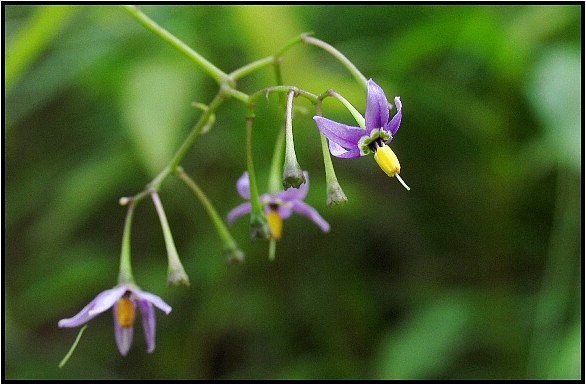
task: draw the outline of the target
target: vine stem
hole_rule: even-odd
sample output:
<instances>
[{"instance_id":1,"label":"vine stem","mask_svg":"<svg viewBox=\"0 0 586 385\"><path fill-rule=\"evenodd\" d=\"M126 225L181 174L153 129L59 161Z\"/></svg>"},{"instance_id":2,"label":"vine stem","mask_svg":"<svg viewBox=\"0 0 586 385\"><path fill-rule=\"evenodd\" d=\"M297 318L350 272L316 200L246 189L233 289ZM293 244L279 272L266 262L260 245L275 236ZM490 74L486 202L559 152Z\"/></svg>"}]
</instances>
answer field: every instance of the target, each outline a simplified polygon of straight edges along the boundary
<instances>
[{"instance_id":1,"label":"vine stem","mask_svg":"<svg viewBox=\"0 0 586 385\"><path fill-rule=\"evenodd\" d=\"M154 21L142 12L135 6L128 5L121 6L139 22L148 29L157 35L191 60L197 64L215 80L219 84L230 83L234 83L230 76L221 70L197 52Z\"/></svg>"},{"instance_id":2,"label":"vine stem","mask_svg":"<svg viewBox=\"0 0 586 385\"><path fill-rule=\"evenodd\" d=\"M304 43L315 46L321 48L333 56L344 65L356 80L367 90L367 79L348 58L335 48L329 44L323 41L313 37L303 34L300 38Z\"/></svg>"},{"instance_id":3,"label":"vine stem","mask_svg":"<svg viewBox=\"0 0 586 385\"><path fill-rule=\"evenodd\" d=\"M119 284L134 283L134 281L131 264L131 232L133 215L136 202L135 200L131 200L128 207L124 226L119 271L118 282Z\"/></svg>"}]
</instances>

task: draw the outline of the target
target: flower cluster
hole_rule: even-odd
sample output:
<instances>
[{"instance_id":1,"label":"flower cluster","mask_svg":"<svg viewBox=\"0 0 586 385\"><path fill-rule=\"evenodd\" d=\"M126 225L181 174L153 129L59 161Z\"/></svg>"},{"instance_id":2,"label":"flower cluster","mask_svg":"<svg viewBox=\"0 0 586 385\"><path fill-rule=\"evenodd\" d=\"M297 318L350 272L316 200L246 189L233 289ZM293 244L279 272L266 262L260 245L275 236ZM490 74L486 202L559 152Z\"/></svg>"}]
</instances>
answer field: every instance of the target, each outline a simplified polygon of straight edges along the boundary
<instances>
[{"instance_id":1,"label":"flower cluster","mask_svg":"<svg viewBox=\"0 0 586 385\"><path fill-rule=\"evenodd\" d=\"M58 326L64 328L79 327L112 308L115 340L121 356L127 356L132 344L137 311L140 315L148 353L154 352L156 328L155 306L168 315L172 308L157 295L141 290L135 282L131 266L130 237L134 207L144 199L150 197L161 225L168 260L167 283L173 286L189 286L189 278L181 262L158 191L168 176L178 176L203 205L222 242L226 261L243 262L244 256L224 222L231 224L237 219L249 214L251 238L269 240L269 259L274 259L276 243L283 236L283 222L295 213L308 218L324 233L330 232L330 225L315 208L304 202L309 192L309 173L300 167L295 151L293 135L293 100L300 96L307 99L315 106L316 114L313 118L319 129L325 174L328 207L343 204L347 199L337 180L330 155L347 159L358 158L373 153L375 161L388 176L397 178L405 188L410 189L399 175L401 169L398 158L389 146L400 126L402 118L402 103L399 97L394 98L395 115L390 119L390 105L382 88L371 79L367 80L342 54L326 43L304 34L288 44L276 55L246 65L228 74L218 68L164 30L133 6L124 6L130 14L203 68L219 85L218 93L209 105L194 102L193 106L203 111L200 118L168 164L142 191L133 196L120 198L120 204L128 207L124 228L117 285L100 293L76 315L59 321ZM209 131L216 121L216 111L227 97L233 97L247 105L246 128L246 170L237 181L236 189L245 202L230 210L224 221L204 192L183 169L180 164L198 136ZM282 86L280 63L281 55L296 43L304 43L322 48L338 59L367 90L365 118L342 96L331 90L318 96L293 86ZM254 120L254 107L257 100L273 92L287 95L285 109L285 127L278 135L270 168L268 191L259 195L252 153L252 136ZM248 95L236 88L237 80L267 65L274 65L279 84ZM347 125L323 117L321 111L322 100L330 96L340 100L356 119L358 126Z\"/></svg>"}]
</instances>

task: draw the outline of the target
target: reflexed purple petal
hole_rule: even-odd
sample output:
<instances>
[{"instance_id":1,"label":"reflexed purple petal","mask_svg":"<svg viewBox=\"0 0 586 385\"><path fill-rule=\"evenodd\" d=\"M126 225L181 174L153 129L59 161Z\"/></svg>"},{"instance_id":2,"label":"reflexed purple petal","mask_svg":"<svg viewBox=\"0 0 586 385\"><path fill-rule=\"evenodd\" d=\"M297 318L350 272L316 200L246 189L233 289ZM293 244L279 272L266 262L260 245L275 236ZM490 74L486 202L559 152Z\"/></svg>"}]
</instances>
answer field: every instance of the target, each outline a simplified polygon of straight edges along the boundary
<instances>
[{"instance_id":1,"label":"reflexed purple petal","mask_svg":"<svg viewBox=\"0 0 586 385\"><path fill-rule=\"evenodd\" d=\"M319 226L324 232L328 232L331 226L321 216L314 208L303 202L299 201L295 201L293 204L293 211L302 215L306 216Z\"/></svg>"},{"instance_id":2,"label":"reflexed purple petal","mask_svg":"<svg viewBox=\"0 0 586 385\"><path fill-rule=\"evenodd\" d=\"M100 293L76 315L70 318L62 319L58 322L58 327L77 327L87 322L102 312L113 306L117 299L120 298L126 289L124 288L115 288L106 290ZM110 306L103 306L108 304Z\"/></svg>"},{"instance_id":3,"label":"reflexed purple petal","mask_svg":"<svg viewBox=\"0 0 586 385\"><path fill-rule=\"evenodd\" d=\"M290 204L286 204L288 205L280 205L277 210L280 217L284 220L288 218L292 215L292 209Z\"/></svg>"},{"instance_id":4,"label":"reflexed purple petal","mask_svg":"<svg viewBox=\"0 0 586 385\"><path fill-rule=\"evenodd\" d=\"M304 200L307 195L309 187L309 179L308 172L304 170L303 174L305 178L305 182L298 188L291 187L283 191L276 194L274 198L281 199L287 202L295 200Z\"/></svg>"},{"instance_id":5,"label":"reflexed purple petal","mask_svg":"<svg viewBox=\"0 0 586 385\"><path fill-rule=\"evenodd\" d=\"M243 174L238 180L236 185L238 193L245 199L249 200L250 198L250 186L249 177L247 172L244 172Z\"/></svg>"},{"instance_id":6,"label":"reflexed purple petal","mask_svg":"<svg viewBox=\"0 0 586 385\"><path fill-rule=\"evenodd\" d=\"M163 300L158 296L148 292L133 290L133 292L136 296L139 304L146 301L155 306L167 314L171 312L172 308Z\"/></svg>"},{"instance_id":7,"label":"reflexed purple petal","mask_svg":"<svg viewBox=\"0 0 586 385\"><path fill-rule=\"evenodd\" d=\"M386 125L385 125L384 129L389 132L394 136L398 130L400 126L402 117L402 104L399 96L394 98L396 109L397 107L397 112L393 117L390 122ZM387 143L391 141L389 139L389 141Z\"/></svg>"},{"instance_id":8,"label":"reflexed purple petal","mask_svg":"<svg viewBox=\"0 0 586 385\"><path fill-rule=\"evenodd\" d=\"M355 146L360 138L365 135L365 131L359 127L348 126L319 116L315 116L313 118L321 132L331 141L335 142L341 146L347 148L351 148Z\"/></svg>"},{"instance_id":9,"label":"reflexed purple petal","mask_svg":"<svg viewBox=\"0 0 586 385\"><path fill-rule=\"evenodd\" d=\"M251 212L251 204L250 202L246 202L236 207L229 212L227 216L227 220L230 224L234 222L234 220L238 218Z\"/></svg>"},{"instance_id":10,"label":"reflexed purple petal","mask_svg":"<svg viewBox=\"0 0 586 385\"><path fill-rule=\"evenodd\" d=\"M262 205L264 206L269 204L271 203L275 203L275 198L270 194L266 193L259 196L259 200L261 204Z\"/></svg>"},{"instance_id":11,"label":"reflexed purple petal","mask_svg":"<svg viewBox=\"0 0 586 385\"><path fill-rule=\"evenodd\" d=\"M94 307L97 299L101 296L103 292L96 297L77 314L70 318L65 319L61 319L58 323L58 327L76 327L81 325L87 322L96 316L96 315L89 316L89 310Z\"/></svg>"},{"instance_id":12,"label":"reflexed purple petal","mask_svg":"<svg viewBox=\"0 0 586 385\"><path fill-rule=\"evenodd\" d=\"M126 328L120 326L117 321L117 310L115 306L113 311L114 317L114 321L115 337L118 348L122 356L126 356L132 344L133 336L133 326Z\"/></svg>"},{"instance_id":13,"label":"reflexed purple petal","mask_svg":"<svg viewBox=\"0 0 586 385\"><path fill-rule=\"evenodd\" d=\"M353 146L355 147L350 150L347 150L342 147L336 143L332 141L329 141L329 146L331 154L337 157L342 158L355 158L360 157L360 151L357 146Z\"/></svg>"},{"instance_id":14,"label":"reflexed purple petal","mask_svg":"<svg viewBox=\"0 0 586 385\"><path fill-rule=\"evenodd\" d=\"M110 308L116 303L129 288L123 285L124 286L118 286L112 289L107 290L102 292L96 299L94 307L88 311L90 316L94 316L101 313Z\"/></svg>"},{"instance_id":15,"label":"reflexed purple petal","mask_svg":"<svg viewBox=\"0 0 586 385\"><path fill-rule=\"evenodd\" d=\"M376 84L371 78L368 81L367 101L366 108L365 121L366 129L369 130L375 128L381 128L385 126L388 121L389 113L388 101L381 87Z\"/></svg>"},{"instance_id":16,"label":"reflexed purple petal","mask_svg":"<svg viewBox=\"0 0 586 385\"><path fill-rule=\"evenodd\" d=\"M152 303L148 301L139 300L138 303L141 314L145 338L147 345L147 353L152 353L155 348L156 321L154 308ZM170 313L170 306L169 311Z\"/></svg>"}]
</instances>

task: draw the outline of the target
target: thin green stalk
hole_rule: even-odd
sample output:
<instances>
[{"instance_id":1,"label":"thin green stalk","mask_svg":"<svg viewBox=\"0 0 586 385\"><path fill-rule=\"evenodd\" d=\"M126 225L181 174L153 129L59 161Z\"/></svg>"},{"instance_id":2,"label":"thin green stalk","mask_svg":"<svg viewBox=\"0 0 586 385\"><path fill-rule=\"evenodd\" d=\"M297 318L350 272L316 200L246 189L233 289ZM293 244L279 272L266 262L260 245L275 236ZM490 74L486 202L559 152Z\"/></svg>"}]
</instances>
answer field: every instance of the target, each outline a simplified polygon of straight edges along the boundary
<instances>
[{"instance_id":1,"label":"thin green stalk","mask_svg":"<svg viewBox=\"0 0 586 385\"><path fill-rule=\"evenodd\" d=\"M282 190L282 180L281 167L283 160L283 155L285 135L285 130L280 130L275 143L275 146L271 163L270 170L268 185L268 193L275 194Z\"/></svg>"},{"instance_id":2,"label":"thin green stalk","mask_svg":"<svg viewBox=\"0 0 586 385\"><path fill-rule=\"evenodd\" d=\"M305 98L315 105L320 101L317 95L290 85L278 85L264 88L251 94L249 98L250 103L255 103L257 99L261 97L266 96L271 93L283 93L287 94L290 91L294 91L297 95Z\"/></svg>"},{"instance_id":3,"label":"thin green stalk","mask_svg":"<svg viewBox=\"0 0 586 385\"><path fill-rule=\"evenodd\" d=\"M311 32L309 33L303 33L286 43L275 55L277 58L281 56L288 50L292 47L304 41L303 39L308 37L308 36L312 34Z\"/></svg>"},{"instance_id":4,"label":"thin green stalk","mask_svg":"<svg viewBox=\"0 0 586 385\"><path fill-rule=\"evenodd\" d=\"M263 58L237 69L230 73L229 75L233 80L237 80L242 78L258 70L270 65L274 65L275 57L269 56L270 57Z\"/></svg>"},{"instance_id":5,"label":"thin green stalk","mask_svg":"<svg viewBox=\"0 0 586 385\"><path fill-rule=\"evenodd\" d=\"M179 178L190 188L202 204L215 227L217 232L221 239L224 247L224 252L227 257L227 259L233 261L238 260L242 261L244 259L244 255L238 246L228 229L211 202L203 191L188 174L185 173L182 167L178 167L177 170Z\"/></svg>"},{"instance_id":6,"label":"thin green stalk","mask_svg":"<svg viewBox=\"0 0 586 385\"><path fill-rule=\"evenodd\" d=\"M147 16L135 6L129 5L123 5L123 8L139 22L148 29L157 35L187 57L198 65L219 84L230 83L233 85L233 82L229 75L222 71L201 55L154 21Z\"/></svg>"},{"instance_id":7,"label":"thin green stalk","mask_svg":"<svg viewBox=\"0 0 586 385\"><path fill-rule=\"evenodd\" d=\"M228 87L224 89L224 91L225 95L233 97L247 105L250 103L250 96L236 89Z\"/></svg>"},{"instance_id":8,"label":"thin green stalk","mask_svg":"<svg viewBox=\"0 0 586 385\"><path fill-rule=\"evenodd\" d=\"M292 187L299 188L301 184L305 183L305 178L296 156L294 145L294 140L292 130L292 120L293 100L295 96L295 90L291 89L289 92L287 98L286 113L285 136L285 160L283 170L283 187L287 188Z\"/></svg>"},{"instance_id":9,"label":"thin green stalk","mask_svg":"<svg viewBox=\"0 0 586 385\"><path fill-rule=\"evenodd\" d=\"M165 212L157 192L151 191L151 197L157 212L163 233L166 248L168 257L168 283L176 286L181 284L189 286L189 279L179 258L178 253L173 238L166 216Z\"/></svg>"},{"instance_id":10,"label":"thin green stalk","mask_svg":"<svg viewBox=\"0 0 586 385\"><path fill-rule=\"evenodd\" d=\"M273 261L275 260L276 250L277 241L274 239L270 239L269 242L268 260Z\"/></svg>"},{"instance_id":11,"label":"thin green stalk","mask_svg":"<svg viewBox=\"0 0 586 385\"><path fill-rule=\"evenodd\" d=\"M333 56L341 62L348 70L357 81L367 90L367 80L365 76L359 71L353 63L334 47L327 43L318 39L306 35L302 35L301 39L304 43L316 46L324 50Z\"/></svg>"},{"instance_id":12,"label":"thin green stalk","mask_svg":"<svg viewBox=\"0 0 586 385\"><path fill-rule=\"evenodd\" d=\"M60 369L64 367L69 360L77 346L83 334L89 325L85 324L79 331L77 336L75 340L70 349L65 356L60 362L58 366L59 368Z\"/></svg>"},{"instance_id":13,"label":"thin green stalk","mask_svg":"<svg viewBox=\"0 0 586 385\"><path fill-rule=\"evenodd\" d=\"M354 118L359 126L364 129L365 127L365 119L355 107L346 99L344 97L333 90L329 89L324 97L327 96L332 96L338 100L347 108ZM320 97L322 96L324 95L320 95Z\"/></svg>"},{"instance_id":14,"label":"thin green stalk","mask_svg":"<svg viewBox=\"0 0 586 385\"><path fill-rule=\"evenodd\" d=\"M223 90L219 92L209 105L207 110L203 114L188 136L181 145L169 163L149 184L150 189L158 190L161 184L169 175L173 173L176 168L181 162L188 152L197 138L201 133L208 121L223 102L226 97Z\"/></svg>"},{"instance_id":15,"label":"thin green stalk","mask_svg":"<svg viewBox=\"0 0 586 385\"><path fill-rule=\"evenodd\" d=\"M326 203L329 207L347 203L347 198L340 186L335 173L328 146L326 137L320 132L320 138L323 158L325 171L327 194Z\"/></svg>"},{"instance_id":16,"label":"thin green stalk","mask_svg":"<svg viewBox=\"0 0 586 385\"><path fill-rule=\"evenodd\" d=\"M122 246L121 250L119 271L118 280L118 284L134 283L134 281L131 264L131 234L132 222L136 200L131 199L128 205L123 234Z\"/></svg>"},{"instance_id":17,"label":"thin green stalk","mask_svg":"<svg viewBox=\"0 0 586 385\"><path fill-rule=\"evenodd\" d=\"M251 237L254 239L262 238L263 239L268 239L270 235L268 224L263 212L262 206L260 202L254 166L253 160L252 143L252 133L254 118L254 114L251 108L246 119L246 148L247 168L249 177L251 210L250 225Z\"/></svg>"}]
</instances>

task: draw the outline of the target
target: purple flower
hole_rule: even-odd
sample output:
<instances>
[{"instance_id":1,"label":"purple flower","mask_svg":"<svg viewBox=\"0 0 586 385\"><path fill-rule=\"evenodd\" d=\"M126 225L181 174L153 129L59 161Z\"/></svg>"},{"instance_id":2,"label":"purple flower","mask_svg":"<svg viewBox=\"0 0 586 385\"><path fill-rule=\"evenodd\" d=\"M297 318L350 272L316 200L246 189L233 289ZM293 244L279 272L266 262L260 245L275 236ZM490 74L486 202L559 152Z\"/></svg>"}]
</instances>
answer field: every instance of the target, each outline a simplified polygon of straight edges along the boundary
<instances>
[{"instance_id":1,"label":"purple flower","mask_svg":"<svg viewBox=\"0 0 586 385\"><path fill-rule=\"evenodd\" d=\"M282 221L290 217L293 212L303 215L312 220L323 232L328 232L330 228L329 224L320 215L315 209L303 201L308 193L309 185L309 181L308 172L303 172L306 182L297 189L292 187L274 194L264 194L259 197L261 203L264 207L272 238L276 239L280 239L282 231ZM250 185L248 173L244 172L242 176L238 179L236 186L239 193L244 199L250 200ZM228 222L232 223L235 219L251 212L252 205L249 201L238 206L229 212L227 218Z\"/></svg>"},{"instance_id":2,"label":"purple flower","mask_svg":"<svg viewBox=\"0 0 586 385\"><path fill-rule=\"evenodd\" d=\"M384 172L389 176L396 176L407 189L409 189L398 175L400 171L400 164L395 154L388 146L399 129L402 117L402 104L399 97L395 97L394 101L398 112L389 120L389 104L382 88L371 79L368 82L367 101L365 119L365 128L350 126L315 115L314 119L319 129L329 140L329 147L332 155L342 158L357 158L373 152L376 161Z\"/></svg>"},{"instance_id":3,"label":"purple flower","mask_svg":"<svg viewBox=\"0 0 586 385\"><path fill-rule=\"evenodd\" d=\"M133 327L136 314L136 306L141 311L142 322L149 354L155 350L155 328L156 324L154 306L156 306L167 314L171 313L171 307L159 297L153 294L142 291L132 284L123 284L99 293L96 297L77 314L71 318L63 319L58 322L58 327L76 327L86 323L98 315L113 307L115 336L119 351L125 357L132 343L133 335Z\"/></svg>"}]
</instances>

